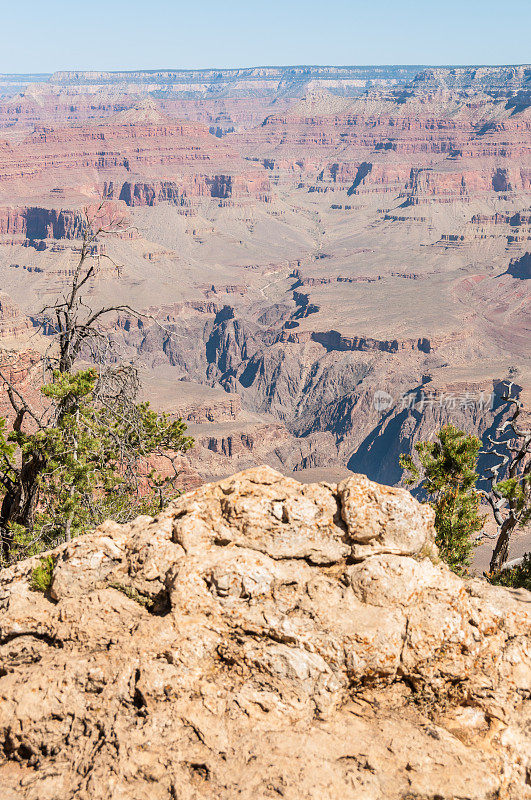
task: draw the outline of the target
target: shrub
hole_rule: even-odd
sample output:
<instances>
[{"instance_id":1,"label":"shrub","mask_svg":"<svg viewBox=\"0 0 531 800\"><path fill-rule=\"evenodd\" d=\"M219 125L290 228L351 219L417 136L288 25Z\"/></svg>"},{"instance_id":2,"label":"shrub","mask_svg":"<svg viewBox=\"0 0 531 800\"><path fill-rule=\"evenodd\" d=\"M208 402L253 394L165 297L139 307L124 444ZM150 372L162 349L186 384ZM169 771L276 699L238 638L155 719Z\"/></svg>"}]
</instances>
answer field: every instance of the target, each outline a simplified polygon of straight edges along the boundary
<instances>
[{"instance_id":1,"label":"shrub","mask_svg":"<svg viewBox=\"0 0 531 800\"><path fill-rule=\"evenodd\" d=\"M513 588L524 588L531 592L531 553L527 553L520 564L509 569L502 570L488 575L489 582L495 585Z\"/></svg>"},{"instance_id":2,"label":"shrub","mask_svg":"<svg viewBox=\"0 0 531 800\"><path fill-rule=\"evenodd\" d=\"M45 593L50 589L53 577L54 563L53 556L49 555L40 559L39 563L32 572L30 582L30 588L35 591L39 591Z\"/></svg>"},{"instance_id":3,"label":"shrub","mask_svg":"<svg viewBox=\"0 0 531 800\"><path fill-rule=\"evenodd\" d=\"M406 484L417 485L421 493L425 495L435 511L436 542L440 556L455 573L462 574L469 566L474 545L473 535L483 527L484 517L479 515L479 495L475 488L478 477L476 466L481 443L479 439L451 425L442 427L434 441L419 442L414 447L421 465L418 467L411 455L400 456L400 464L407 473Z\"/></svg>"}]
</instances>

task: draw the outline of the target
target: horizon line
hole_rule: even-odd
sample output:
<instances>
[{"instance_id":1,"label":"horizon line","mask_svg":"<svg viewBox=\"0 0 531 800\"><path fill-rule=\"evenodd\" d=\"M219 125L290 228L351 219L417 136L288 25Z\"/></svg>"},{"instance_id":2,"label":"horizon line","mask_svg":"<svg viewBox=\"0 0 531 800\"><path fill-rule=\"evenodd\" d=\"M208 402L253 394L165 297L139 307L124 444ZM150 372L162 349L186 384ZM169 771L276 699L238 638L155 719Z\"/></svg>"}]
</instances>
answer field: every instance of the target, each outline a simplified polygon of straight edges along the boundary
<instances>
[{"instance_id":1,"label":"horizon line","mask_svg":"<svg viewBox=\"0 0 531 800\"><path fill-rule=\"evenodd\" d=\"M529 62L511 64L507 63L492 64L450 64L380 63L356 64L261 64L250 66L228 67L200 67L186 68L182 67L137 69L133 68L109 69L95 67L90 69L72 68L55 69L51 71L35 72L0 72L0 78L49 77L62 73L76 73L80 74L95 73L104 73L117 75L123 73L138 73L142 74L165 73L187 73L211 71L216 72L224 72L247 71L261 69L276 69L280 70L299 69L365 69L385 67L431 69L472 69L505 67L510 68L520 68L531 67Z\"/></svg>"}]
</instances>

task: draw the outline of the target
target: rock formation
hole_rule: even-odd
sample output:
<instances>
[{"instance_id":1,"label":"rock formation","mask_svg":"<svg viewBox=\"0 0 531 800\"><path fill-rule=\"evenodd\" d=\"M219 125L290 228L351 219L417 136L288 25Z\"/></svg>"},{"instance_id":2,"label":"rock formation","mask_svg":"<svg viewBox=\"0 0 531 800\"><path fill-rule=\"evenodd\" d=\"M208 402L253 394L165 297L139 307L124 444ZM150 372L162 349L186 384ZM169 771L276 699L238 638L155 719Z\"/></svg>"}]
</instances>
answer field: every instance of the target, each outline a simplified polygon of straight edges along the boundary
<instances>
[{"instance_id":1,"label":"rock formation","mask_svg":"<svg viewBox=\"0 0 531 800\"><path fill-rule=\"evenodd\" d=\"M32 329L31 321L22 313L20 309L5 292L0 292L0 339L13 338L20 337Z\"/></svg>"},{"instance_id":2,"label":"rock formation","mask_svg":"<svg viewBox=\"0 0 531 800\"><path fill-rule=\"evenodd\" d=\"M519 259L515 260L510 263L507 273L519 279L524 280L531 278L531 252L527 252Z\"/></svg>"},{"instance_id":3,"label":"rock formation","mask_svg":"<svg viewBox=\"0 0 531 800\"><path fill-rule=\"evenodd\" d=\"M0 150L0 196L22 193L26 195L62 187L74 188L83 193L103 193L106 197L123 200L128 205L151 205L162 200L178 202L189 196L228 198L241 193L266 200L269 180L262 168L249 168L237 154L209 133L201 124L178 123L157 111L154 117L147 117L140 106L124 117L121 112L102 124L53 128L39 126L19 144L7 146Z\"/></svg>"},{"instance_id":4,"label":"rock formation","mask_svg":"<svg viewBox=\"0 0 531 800\"><path fill-rule=\"evenodd\" d=\"M65 73L0 79L0 279L2 288L29 319L58 295L75 264L84 207L104 195L127 219L127 235L106 241L89 288L91 304L120 302L147 313L143 320L120 318L111 333L121 356L138 364L150 386L149 399L172 413L186 412L199 443L192 457L201 476L209 480L261 462L286 471L348 468L390 484L400 479L397 455L450 421L485 438L502 410L470 404L467 398L485 395L516 366L524 400L531 398L529 257L531 238L530 67L435 68L385 67L296 67L231 70ZM390 408L373 407L376 391L392 397ZM204 389L228 393L224 399L204 399ZM406 404L423 393L430 396L424 406ZM43 352L50 340L34 344Z\"/></svg>"},{"instance_id":5,"label":"rock formation","mask_svg":"<svg viewBox=\"0 0 531 800\"><path fill-rule=\"evenodd\" d=\"M357 474L337 485L323 483L304 486L262 466L183 495L156 518L142 517L126 527L110 522L50 553L54 571L45 595L30 588L37 557L0 572L0 780L2 800L141 800L182 800L283 797L289 800L457 800L523 800L530 797L530 782L531 594L493 587L481 580L461 580L439 562L434 544L433 513L404 490L380 486Z\"/></svg>"},{"instance_id":6,"label":"rock formation","mask_svg":"<svg viewBox=\"0 0 531 800\"><path fill-rule=\"evenodd\" d=\"M531 184L529 137L531 126L530 109L524 106L514 115L514 107L507 103L507 93L516 95L528 83L531 70L521 70L515 78L514 89L507 73L504 89L483 95L474 80L464 80L466 86L460 91L454 87L433 92L420 76L401 90L369 92L358 98L340 97L322 89L311 91L298 103L268 116L260 127L238 134L243 151L262 160L267 167L282 176L295 168L310 191L325 191L346 188L348 197L372 194L401 194L404 207L434 203L467 202L494 192L511 194L529 191ZM503 73L493 70L493 87Z\"/></svg>"}]
</instances>

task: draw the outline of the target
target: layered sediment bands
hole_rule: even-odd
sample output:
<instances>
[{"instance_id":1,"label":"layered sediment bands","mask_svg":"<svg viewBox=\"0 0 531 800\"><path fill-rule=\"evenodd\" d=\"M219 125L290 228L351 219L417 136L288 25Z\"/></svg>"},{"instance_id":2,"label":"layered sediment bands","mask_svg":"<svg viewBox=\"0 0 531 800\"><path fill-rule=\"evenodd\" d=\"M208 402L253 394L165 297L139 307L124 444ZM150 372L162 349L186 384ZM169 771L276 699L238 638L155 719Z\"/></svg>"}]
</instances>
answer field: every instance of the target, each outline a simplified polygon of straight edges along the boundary
<instances>
[{"instance_id":1,"label":"layered sediment bands","mask_svg":"<svg viewBox=\"0 0 531 800\"><path fill-rule=\"evenodd\" d=\"M251 155L261 154L263 164L281 176L289 171L298 171L310 191L326 192L348 183L349 196L376 193L403 192L407 204L417 204L426 200L469 198L495 192L516 193L529 191L531 174L531 116L521 98L515 105L506 101L528 91L530 69L524 68L515 72L488 70L480 78L465 70L458 80L447 71L420 74L403 89L372 91L359 98L336 97L327 91L311 90L301 102L267 117L261 127L241 134L241 147ZM503 75L507 81L502 90ZM434 80L438 89L431 88Z\"/></svg>"},{"instance_id":2,"label":"layered sediment bands","mask_svg":"<svg viewBox=\"0 0 531 800\"><path fill-rule=\"evenodd\" d=\"M445 335L407 340L374 340L347 336L334 331L316 339L313 331L286 330L275 342L271 330L240 317L235 308L209 312L211 322L186 317L186 331L173 316L180 335L178 342L169 337L163 347L170 363L194 379L225 387L229 398L239 394L244 411L269 415L269 423L259 419L251 423L238 412L233 422L224 416L190 428L198 445L191 458L203 475L224 475L231 463L243 468L261 462L286 470L317 468L325 470L341 464L387 483L395 483L402 477L398 459L401 452L410 452L416 442L427 438L448 421L484 438L491 434L502 410L498 399L491 407L492 381L451 383L440 377L435 384L431 376L454 360L462 364L463 352L473 354L478 349L473 329L465 327ZM161 331L145 329L142 348L153 352ZM202 338L204 349L184 343ZM514 289L518 281L508 276L502 279ZM380 392L384 393L384 406L375 404ZM455 289L464 297L464 288Z\"/></svg>"},{"instance_id":3,"label":"layered sediment bands","mask_svg":"<svg viewBox=\"0 0 531 800\"><path fill-rule=\"evenodd\" d=\"M520 249L527 246L531 239L531 213L522 211L514 213L475 214L458 233L442 233L440 240L440 244L446 247L463 247L482 240L488 240L505 239L507 249Z\"/></svg>"},{"instance_id":4,"label":"layered sediment bands","mask_svg":"<svg viewBox=\"0 0 531 800\"><path fill-rule=\"evenodd\" d=\"M252 454L255 458L266 457L277 447L288 442L291 437L286 428L278 423L272 421L268 424L260 422L247 424L243 422L240 429L230 429L230 427L217 426L217 431L205 429L191 429L196 431L196 440L198 445L205 448L213 453L237 460L242 457L248 457Z\"/></svg>"},{"instance_id":5,"label":"layered sediment bands","mask_svg":"<svg viewBox=\"0 0 531 800\"><path fill-rule=\"evenodd\" d=\"M168 200L182 202L182 196L212 196L222 200L241 195L267 200L270 196L269 178L258 169L250 173L238 159L240 153L267 167L266 172L299 172L318 183L348 185L351 193L402 191L410 204L422 202L423 198L453 198L485 193L528 191L531 172L529 168L531 119L521 100L512 106L510 100L529 90L529 68L485 70L481 77L465 69L458 78L448 70L422 72L412 80L412 73L403 68L373 68L374 91L364 92L349 75L368 73L366 68L277 69L263 71L196 72L185 81L185 73L130 74L131 85L138 86L143 98L126 93L118 77L107 73L63 73L51 79L49 91L58 95L77 80L94 100L94 116L98 118L98 93L111 84L121 85L121 95L115 99L117 111L105 124L82 125L66 129L41 126L19 146L4 144L0 149L0 179L37 179L45 159L47 171L77 168L138 173L165 168L158 181L122 180L114 186L114 195L134 205ZM204 118L209 127L190 121L180 124L170 114L171 104L195 103L208 103L193 97L193 91L203 92L209 81L216 85L217 99L222 86L233 85L255 97L273 81L272 75L287 75L298 87L290 102L285 101L280 113L266 114L268 89L264 92L263 123L247 131L225 136L209 136L208 129L230 131L230 112L221 110ZM173 186L166 172L193 167L199 179L189 184ZM225 169L210 169L223 161ZM41 97L44 118L47 102ZM169 82L161 90L164 75ZM198 74L206 76L200 86ZM322 185L311 187L324 192Z\"/></svg>"},{"instance_id":6,"label":"layered sediment bands","mask_svg":"<svg viewBox=\"0 0 531 800\"><path fill-rule=\"evenodd\" d=\"M27 239L32 240L70 240L82 238L88 215L91 219L97 212L98 203L88 203L84 207L70 210L36 206L22 207L0 207L0 235L9 240ZM113 235L121 239L132 239L137 237L137 232L133 227L128 225L129 220L126 207L122 202L107 202L102 216L95 220L103 225L115 222L120 223Z\"/></svg>"},{"instance_id":7,"label":"layered sediment bands","mask_svg":"<svg viewBox=\"0 0 531 800\"><path fill-rule=\"evenodd\" d=\"M10 302L4 296L1 300L2 309L6 308L10 310L6 313L6 329L2 336L5 341L0 341L0 370L4 379L22 393L36 410L42 405L42 396L39 390L42 374L42 355L30 349L23 350L5 349L2 345L6 346L5 339L10 340L6 347L12 346L12 329L16 330L15 336L20 336L26 329L26 325L18 319L18 312L13 310ZM14 420L15 414L13 407L10 402L1 377L0 380L0 416L6 417L8 424ZM13 312L15 316L15 323L13 319Z\"/></svg>"},{"instance_id":8,"label":"layered sediment bands","mask_svg":"<svg viewBox=\"0 0 531 800\"><path fill-rule=\"evenodd\" d=\"M31 207L27 208L0 208L0 234L6 236L20 236L30 239L70 239L79 238L82 232L84 218L82 211L65 211L54 209L38 207Z\"/></svg>"},{"instance_id":9,"label":"layered sediment bands","mask_svg":"<svg viewBox=\"0 0 531 800\"><path fill-rule=\"evenodd\" d=\"M273 421L265 422L247 423L240 421L239 430L220 430L216 432L192 427L191 431L199 449L198 460L191 456L191 463L199 464L203 472L222 475L231 465L243 468L258 463L266 463L288 471L296 471L305 469L330 467L336 465L337 451L333 435L325 432L312 433L302 439L298 439L291 434L286 427ZM201 447L225 459L209 462L201 451Z\"/></svg>"},{"instance_id":10,"label":"layered sediment bands","mask_svg":"<svg viewBox=\"0 0 531 800\"><path fill-rule=\"evenodd\" d=\"M284 330L280 336L280 341L301 343L312 341L319 343L328 351L377 351L389 353L395 353L406 350L417 350L428 354L439 342L432 343L428 338L401 340L396 339L384 341L362 336L349 337L336 331L329 331L325 332Z\"/></svg>"},{"instance_id":11,"label":"layered sediment bands","mask_svg":"<svg viewBox=\"0 0 531 800\"><path fill-rule=\"evenodd\" d=\"M209 197L226 200L247 197L266 202L270 200L270 185L267 176L257 171L249 171L240 175L196 175L184 176L178 181L125 182L115 190L114 181L106 186L106 196L111 198L118 194L119 199L129 206L153 206L162 202L169 202L178 205L187 205L190 198L200 198Z\"/></svg>"},{"instance_id":12,"label":"layered sediment bands","mask_svg":"<svg viewBox=\"0 0 531 800\"><path fill-rule=\"evenodd\" d=\"M182 383L174 385L171 404L164 408L186 419L197 444L185 463L202 476L225 475L232 468L264 463L289 471L319 467L326 470L342 463L391 484L400 479L398 455L448 421L485 436L494 418L489 409L477 408L473 401L460 411L459 405L447 406L436 398L421 410L402 405L399 397L422 385L427 373L446 363L431 349L435 341L411 340L397 349L374 347L345 336L345 343L334 338L318 342L311 336L299 341L274 341L271 330L240 316L235 308L206 300L150 310L175 336L149 321L120 321L125 354L132 347L146 363L153 357L161 364L159 353L184 376L200 382L223 386L232 393L203 400L197 386L197 399L182 403ZM438 341L438 348L447 358L465 332ZM373 405L376 391L388 391L392 405L382 413ZM454 395L465 395L467 390L490 393L491 383L480 386L449 387ZM268 420L248 420L241 408L270 415ZM155 390L149 396L157 405L159 392ZM504 282L520 283L506 275ZM466 346L475 347L473 338Z\"/></svg>"},{"instance_id":13,"label":"layered sediment bands","mask_svg":"<svg viewBox=\"0 0 531 800\"><path fill-rule=\"evenodd\" d=\"M0 134L0 275L2 286L28 314L41 304L41 295L56 295L73 266L80 227L78 212L98 195L119 205L135 238L106 241L106 253L124 268L119 277L111 271L90 284L90 304L123 302L146 313L142 319L121 317L111 331L123 358L138 362L150 387L149 398L197 428L195 458L204 477L262 461L286 470L352 465L390 482L399 479L397 456L453 418L461 426L484 436L493 419L469 407L462 411L401 408L400 398L425 386L490 386L514 367L522 371L522 386L529 386L529 326L530 160L529 68L421 69L415 78L413 68L306 68L221 71L59 74L0 102L0 119L16 122ZM374 408L375 393L384 391L392 398L389 409Z\"/></svg>"},{"instance_id":14,"label":"layered sediment bands","mask_svg":"<svg viewBox=\"0 0 531 800\"><path fill-rule=\"evenodd\" d=\"M32 324L28 317L22 313L20 309L5 292L0 292L0 338L11 337L16 337L32 329ZM22 372L25 372L25 368L22 368Z\"/></svg>"},{"instance_id":15,"label":"layered sediment bands","mask_svg":"<svg viewBox=\"0 0 531 800\"><path fill-rule=\"evenodd\" d=\"M290 472L316 468L325 470L337 466L337 446L333 435L329 432L321 431L310 433L303 438L296 438L286 426L269 416L244 413L238 415L235 421L217 422L210 424L192 424L189 430L195 441L194 451L187 456L190 465L206 476L223 476L232 468L244 469L258 464L265 463L275 468Z\"/></svg>"},{"instance_id":16,"label":"layered sediment bands","mask_svg":"<svg viewBox=\"0 0 531 800\"><path fill-rule=\"evenodd\" d=\"M420 67L395 65L373 66L311 66L258 67L243 69L221 69L173 70L130 72L55 72L48 80L49 85L60 87L82 87L87 91L116 84L131 83L154 93L159 92L165 97L209 99L211 95L227 99L238 98L252 99L261 97L275 99L301 96L309 84L323 84L339 94L358 94L364 91L368 79L381 86L401 84L412 78Z\"/></svg>"},{"instance_id":17,"label":"layered sediment bands","mask_svg":"<svg viewBox=\"0 0 531 800\"><path fill-rule=\"evenodd\" d=\"M187 401L179 400L171 405L171 411L172 415L181 418L188 423L192 424L211 423L216 423L235 420L239 417L242 411L241 397L236 394L226 394L225 397L221 397L214 400L209 399L201 400L191 400Z\"/></svg>"},{"instance_id":18,"label":"layered sediment bands","mask_svg":"<svg viewBox=\"0 0 531 800\"><path fill-rule=\"evenodd\" d=\"M64 128L41 127L19 144L10 144L0 150L0 195L23 187L24 192L77 185L86 192L88 187L94 192L103 191L109 197L120 198L130 204L151 204L156 200L178 200L184 197L210 196L225 199L242 194L263 200L267 199L269 184L267 174L258 167L250 169L235 151L210 134L203 126L192 123L177 124L169 120L144 122L142 112L137 122L134 109L131 115L105 124ZM130 175L141 176L143 180L131 180Z\"/></svg>"},{"instance_id":19,"label":"layered sediment bands","mask_svg":"<svg viewBox=\"0 0 531 800\"><path fill-rule=\"evenodd\" d=\"M244 410L241 395L182 381L177 388L166 380L158 380L159 392L154 402L159 409L169 410L170 414L181 418L188 424L188 433L194 437L194 449L181 458L187 472L194 471L204 477L222 477L235 468L242 469L262 463L287 471L314 469L333 469L337 464L337 448L332 434L321 431L298 438L282 423L269 414L250 413ZM146 386L143 396L154 398Z\"/></svg>"},{"instance_id":20,"label":"layered sediment bands","mask_svg":"<svg viewBox=\"0 0 531 800\"><path fill-rule=\"evenodd\" d=\"M272 110L286 107L295 98L301 98L309 88L326 86L329 90L340 95L356 96L362 93L368 80L381 87L402 85L415 74L416 67L288 67L233 70L158 71L113 73L99 72L65 72L41 76L4 76L0 80L0 126L29 126L45 122L51 125L90 122L109 118L118 113L130 111L140 104L155 103L168 115L179 120L188 120L204 124L217 136L221 137L232 131L256 127Z\"/></svg>"},{"instance_id":21,"label":"layered sediment bands","mask_svg":"<svg viewBox=\"0 0 531 800\"><path fill-rule=\"evenodd\" d=\"M413 168L405 188L406 199L404 205L416 205L424 201L435 199L444 202L448 200L454 200L458 197L465 199L478 194L490 192L516 193L529 192L531 188L531 169L504 168L496 167L486 170L475 169L461 170L453 165L444 169L430 168Z\"/></svg>"},{"instance_id":22,"label":"layered sediment bands","mask_svg":"<svg viewBox=\"0 0 531 800\"><path fill-rule=\"evenodd\" d=\"M518 66L480 67L434 68L430 67L418 72L413 79L411 85L419 92L428 94L442 90L472 94L476 92L484 93L491 97L500 98L511 97L520 92L531 88L531 68L527 64Z\"/></svg>"}]
</instances>

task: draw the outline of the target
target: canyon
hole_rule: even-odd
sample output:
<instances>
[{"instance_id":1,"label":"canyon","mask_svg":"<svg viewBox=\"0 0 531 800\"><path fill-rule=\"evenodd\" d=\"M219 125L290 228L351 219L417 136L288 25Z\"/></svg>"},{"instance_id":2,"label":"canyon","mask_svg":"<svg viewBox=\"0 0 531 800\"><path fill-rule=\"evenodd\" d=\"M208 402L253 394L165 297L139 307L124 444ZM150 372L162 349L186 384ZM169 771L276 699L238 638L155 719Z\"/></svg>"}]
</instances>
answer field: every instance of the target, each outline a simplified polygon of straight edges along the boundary
<instances>
[{"instance_id":1,"label":"canyon","mask_svg":"<svg viewBox=\"0 0 531 800\"><path fill-rule=\"evenodd\" d=\"M40 308L63 288L75 262L84 212L104 201L123 222L119 236L104 236L93 253L98 265L88 290L90 303L124 302L144 313L142 317L117 316L109 331L122 357L138 366L145 396L154 406L184 418L197 444L182 464L186 487L262 463L303 480L339 480L356 471L388 485L401 481L397 456L450 421L487 439L505 412L501 398L510 369L526 409L531 407L530 321L531 198L531 67L419 67L300 67L148 72L67 72L38 76L0 76L0 345L6 359L34 368L50 341L38 327Z\"/></svg>"}]
</instances>

